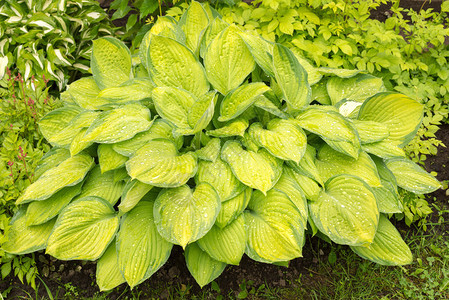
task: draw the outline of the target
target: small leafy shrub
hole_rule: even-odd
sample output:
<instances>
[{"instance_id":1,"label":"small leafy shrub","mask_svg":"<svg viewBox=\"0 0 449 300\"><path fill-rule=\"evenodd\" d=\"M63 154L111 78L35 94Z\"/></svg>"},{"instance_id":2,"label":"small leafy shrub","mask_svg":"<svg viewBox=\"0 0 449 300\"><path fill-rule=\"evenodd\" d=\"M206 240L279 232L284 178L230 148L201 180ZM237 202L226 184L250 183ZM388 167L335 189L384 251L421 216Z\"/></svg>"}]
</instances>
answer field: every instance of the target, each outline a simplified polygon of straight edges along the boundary
<instances>
[{"instance_id":1,"label":"small leafy shrub","mask_svg":"<svg viewBox=\"0 0 449 300\"><path fill-rule=\"evenodd\" d=\"M335 243L347 245L360 256L384 265L402 265L412 262L412 253L386 215L403 211L398 197L398 187L420 194L432 192L440 187L440 183L405 156L403 148L415 135L423 116L423 106L405 95L386 91L381 79L354 70L315 68L287 48L226 23L208 6L193 2L177 22L169 17L160 17L139 47L140 64L133 65L129 49L121 42L110 37L94 41L91 63L93 76L74 81L63 95L65 106L49 113L39 121L40 131L54 147L44 156L36 170L36 180L18 199L19 210L14 217L4 251L21 255L41 250L61 260L98 260L97 282L101 290L108 290L124 282L133 287L147 279L166 262L174 244L184 248L187 267L200 286L204 286L221 274L227 264L238 265L244 253L256 261L285 265L294 258L301 257L306 230L326 236Z\"/></svg>"},{"instance_id":2,"label":"small leafy shrub","mask_svg":"<svg viewBox=\"0 0 449 300\"><path fill-rule=\"evenodd\" d=\"M78 73L87 73L91 49L91 40L113 34L113 27L105 12L100 7L98 2L94 0L86 0L62 1L19 0L3 2L0 14L0 80L6 73L6 68L17 69L27 82L33 75L40 78L44 76L49 80L56 83L59 90L63 90L70 79L76 77Z\"/></svg>"},{"instance_id":3,"label":"small leafy shrub","mask_svg":"<svg viewBox=\"0 0 449 300\"><path fill-rule=\"evenodd\" d=\"M10 219L17 209L15 201L34 180L34 170L45 152L49 150L50 146L38 132L38 122L44 115L57 107L57 103L48 94L47 80L32 78L26 83L21 74L14 75L8 68L6 76L0 82L0 142L1 146L0 157L0 245L8 241L8 236ZM35 287L35 277L37 270L35 266L34 257L22 257L6 254L0 250L1 275L3 279L13 270L22 282L24 277L31 286Z\"/></svg>"}]
</instances>

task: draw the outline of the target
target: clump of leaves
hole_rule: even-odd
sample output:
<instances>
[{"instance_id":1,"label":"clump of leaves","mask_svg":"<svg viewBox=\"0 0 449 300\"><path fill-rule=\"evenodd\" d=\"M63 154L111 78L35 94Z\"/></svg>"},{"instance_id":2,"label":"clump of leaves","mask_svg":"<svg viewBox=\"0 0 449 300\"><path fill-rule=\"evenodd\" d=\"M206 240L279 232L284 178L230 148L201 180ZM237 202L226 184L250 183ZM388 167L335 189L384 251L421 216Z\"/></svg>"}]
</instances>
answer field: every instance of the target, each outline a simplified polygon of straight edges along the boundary
<instances>
[{"instance_id":1,"label":"clump of leaves","mask_svg":"<svg viewBox=\"0 0 449 300\"><path fill-rule=\"evenodd\" d=\"M1 146L0 157L0 245L8 241L9 224L12 216L17 209L15 201L34 180L33 174L38 162L42 158L43 154L49 150L50 146L38 132L38 122L43 116L57 107L57 103L48 94L47 80L32 78L26 83L21 74L13 74L8 68L6 76L0 82L0 93L1 97L0 108L0 142ZM25 276L28 283L35 287L35 276L37 272L33 257L16 257L12 255L6 255L4 251L0 251L0 258L2 278L4 278L13 270L22 282Z\"/></svg>"},{"instance_id":2,"label":"clump of leaves","mask_svg":"<svg viewBox=\"0 0 449 300\"><path fill-rule=\"evenodd\" d=\"M100 8L98 1L90 0L61 1L57 0L46 1L34 0L19 0L3 2L0 14L0 80L6 73L6 68L15 69L27 80L33 75L37 77L45 76L49 80L56 83L60 91L63 89L71 78L75 78L79 72L87 73L92 46L91 41L99 37L111 35L113 31L113 27L104 10Z\"/></svg>"},{"instance_id":3,"label":"clump of leaves","mask_svg":"<svg viewBox=\"0 0 449 300\"><path fill-rule=\"evenodd\" d=\"M20 208L13 221L8 243L3 245L4 251L20 254L41 250L61 260L98 260L97 283L104 291L126 282L132 287L147 279L167 261L173 245L183 246L188 269L201 287L221 274L227 264L238 265L244 253L256 261L286 265L291 260L301 256L307 228L351 249L364 258L386 265L400 265L412 262L412 253L386 215L403 211L398 197L398 187L420 194L432 192L441 186L438 181L406 157L402 149L415 135L423 116L423 106L405 95L386 91L381 79L354 70L315 68L285 47L223 22L215 11L193 1L178 22L162 16L144 38L139 50L141 64L133 67L130 51L124 44L114 38L104 38L94 41L91 65L93 76L75 81L64 95L65 106L48 113L39 123L40 131L54 147L41 161L36 171L36 181L16 200Z\"/></svg>"}]
</instances>

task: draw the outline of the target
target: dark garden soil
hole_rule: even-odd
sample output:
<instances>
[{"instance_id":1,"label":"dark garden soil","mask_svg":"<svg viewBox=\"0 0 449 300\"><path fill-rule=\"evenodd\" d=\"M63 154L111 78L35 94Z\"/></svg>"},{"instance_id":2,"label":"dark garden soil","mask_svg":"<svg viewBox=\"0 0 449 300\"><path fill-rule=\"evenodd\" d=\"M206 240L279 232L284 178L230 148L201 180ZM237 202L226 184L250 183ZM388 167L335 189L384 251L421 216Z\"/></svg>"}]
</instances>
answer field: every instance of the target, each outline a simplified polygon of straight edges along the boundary
<instances>
[{"instance_id":1,"label":"dark garden soil","mask_svg":"<svg viewBox=\"0 0 449 300\"><path fill-rule=\"evenodd\" d=\"M330 245L317 238L311 239L309 235L303 250L303 257L291 261L288 268L254 262L245 255L239 266L228 266L220 277L215 280L220 288L220 293L215 291L207 295L219 295L236 297L240 291L245 289L242 285L246 283L246 289L259 288L263 283L267 288L287 288L283 294L284 299L297 299L299 291L303 298L307 299L311 297L308 293L312 287L329 284L325 274L318 272L319 261L326 261L331 249ZM49 299L45 286L48 287L54 299L73 299L94 298L100 295L99 290L95 283L96 266L94 262L70 261L59 261L41 253L35 255L41 280L35 279L38 286L37 293L30 287L11 275L0 281L0 292L9 291L7 299L30 299L38 298ZM175 246L167 263L149 279L137 287L133 294L125 284L123 284L107 294L106 299L124 299L138 296L142 299L159 298L163 299L174 298L182 294L193 295L201 295L201 290L187 269L182 250L179 246ZM426 162L426 170L438 172L437 178L442 181L449 180L449 125L442 125L436 135L447 147L439 147L437 156L429 157ZM401 6L417 9L430 7L437 9L441 6L441 1L401 0ZM443 209L449 209L448 195L445 190L439 190L428 196L428 202L436 204ZM372 14L372 17L384 21L391 13L388 6L382 6ZM408 230L418 230L413 227L409 227L398 221L397 225L403 235ZM439 233L449 232L448 223L436 229ZM431 220L437 220L439 214L435 211L431 216ZM169 296L166 288L175 286L175 293L173 287ZM296 295L288 294L289 289L296 290ZM100 3L105 2L112 2L107 0L103 1L99 0ZM203 290L210 290L210 285Z\"/></svg>"}]
</instances>

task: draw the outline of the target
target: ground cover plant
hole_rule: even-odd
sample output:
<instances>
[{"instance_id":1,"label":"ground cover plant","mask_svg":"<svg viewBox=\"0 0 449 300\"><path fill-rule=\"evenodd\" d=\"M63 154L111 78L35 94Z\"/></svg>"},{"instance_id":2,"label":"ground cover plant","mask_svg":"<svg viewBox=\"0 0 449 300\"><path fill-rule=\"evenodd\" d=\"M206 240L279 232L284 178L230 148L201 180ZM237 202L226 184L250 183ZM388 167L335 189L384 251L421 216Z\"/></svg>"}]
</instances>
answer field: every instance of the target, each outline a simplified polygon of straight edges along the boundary
<instances>
[{"instance_id":1,"label":"ground cover plant","mask_svg":"<svg viewBox=\"0 0 449 300\"><path fill-rule=\"evenodd\" d=\"M26 82L33 76L37 78L46 77L50 85L54 82L59 90L63 90L70 79L74 80L81 74L88 73L90 55L93 39L103 36L111 36L114 30L112 24L104 10L100 8L99 3L94 0L57 1L23 0L5 0L0 10L0 79L5 76L7 68L15 69L21 74Z\"/></svg>"},{"instance_id":2,"label":"ground cover plant","mask_svg":"<svg viewBox=\"0 0 449 300\"><path fill-rule=\"evenodd\" d=\"M20 195L33 181L34 170L42 157L50 148L50 144L46 142L42 135L38 133L38 121L47 113L58 107L58 102L49 96L46 78L33 78L26 82L20 73L14 73L8 69L6 75L0 82L0 142L1 146L0 157L0 245L7 241L11 217L17 210L15 202ZM23 283L24 277L30 285L35 286L35 276L37 272L34 259L30 257L23 257L5 254L2 250L0 254L1 273L3 279L13 270Z\"/></svg>"},{"instance_id":3,"label":"ground cover plant","mask_svg":"<svg viewBox=\"0 0 449 300\"><path fill-rule=\"evenodd\" d=\"M126 281L132 288L147 279L165 263L174 244L184 247L187 267L201 287L220 275L226 264L238 264L244 253L256 261L286 265L290 260L301 256L306 230L323 238L350 247L356 254L380 264L400 265L412 262L411 252L389 220L387 215L403 211L397 193L398 187L420 194L432 192L440 187L440 183L405 156L403 149L417 132L423 116L423 106L405 95L386 91L381 79L353 70L314 68L281 44L268 42L259 36L227 24L207 5L193 2L178 22L168 17L161 17L142 41L139 52L140 63L134 64L129 49L117 39L103 38L95 41L91 61L92 76L75 81L62 96L65 106L46 115L39 123L40 132L54 147L42 160L36 171L36 181L16 200L20 207L13 221L5 251L20 254L46 249L47 253L61 260L97 260L97 282L101 290L111 289Z\"/></svg>"}]
</instances>

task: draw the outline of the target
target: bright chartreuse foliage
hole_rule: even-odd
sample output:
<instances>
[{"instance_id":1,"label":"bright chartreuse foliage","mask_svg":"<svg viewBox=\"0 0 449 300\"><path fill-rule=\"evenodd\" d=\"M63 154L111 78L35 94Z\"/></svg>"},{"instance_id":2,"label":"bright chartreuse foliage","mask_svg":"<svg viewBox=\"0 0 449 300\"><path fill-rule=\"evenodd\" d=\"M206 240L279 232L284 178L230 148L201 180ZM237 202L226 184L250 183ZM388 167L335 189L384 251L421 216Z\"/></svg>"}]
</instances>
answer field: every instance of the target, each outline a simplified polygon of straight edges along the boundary
<instances>
[{"instance_id":1,"label":"bright chartreuse foliage","mask_svg":"<svg viewBox=\"0 0 449 300\"><path fill-rule=\"evenodd\" d=\"M238 265L244 254L260 262L282 264L301 256L308 226L335 242L348 245L361 256L379 263L398 265L408 263L412 260L410 251L384 214L402 212L402 206L398 199L398 186L420 194L437 190L441 186L433 177L402 155L402 149L416 132L423 115L422 106L407 96L386 92L378 79L353 70L316 69L286 47L269 42L250 32L244 32L234 25L229 25L200 3L194 2L178 22L168 17L161 17L144 38L138 53L140 61L132 65L130 51L118 40L107 38L95 41L92 58L93 77L75 81L64 95L65 105L49 114L40 121L41 132L54 147L43 159L36 172L40 177L16 200L20 208L12 223L8 243L3 246L4 251L20 254L44 249L58 259L98 260L97 282L101 290L109 290L124 282L133 287L147 279L165 263L174 244L184 248L187 267L200 286L204 286L221 274L227 264Z\"/></svg>"}]
</instances>

